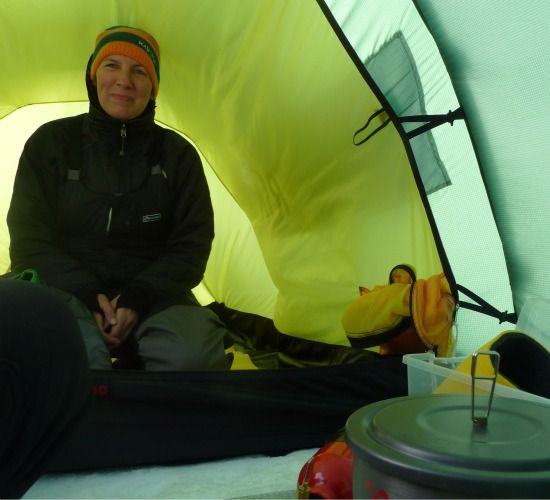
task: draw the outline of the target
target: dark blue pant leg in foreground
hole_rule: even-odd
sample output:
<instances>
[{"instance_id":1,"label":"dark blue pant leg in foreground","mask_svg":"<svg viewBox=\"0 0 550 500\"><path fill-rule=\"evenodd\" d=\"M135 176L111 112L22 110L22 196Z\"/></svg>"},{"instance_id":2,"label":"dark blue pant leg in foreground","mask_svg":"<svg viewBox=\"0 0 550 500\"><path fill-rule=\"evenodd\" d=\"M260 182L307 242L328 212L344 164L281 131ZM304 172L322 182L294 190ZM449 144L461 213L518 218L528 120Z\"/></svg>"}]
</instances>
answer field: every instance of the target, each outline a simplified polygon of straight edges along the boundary
<instances>
[{"instance_id":1,"label":"dark blue pant leg in foreground","mask_svg":"<svg viewBox=\"0 0 550 500\"><path fill-rule=\"evenodd\" d=\"M89 368L83 343L76 321L66 305L40 284L0 279L0 498L20 498L43 472L50 460L63 444L64 440L78 424L86 412L91 395Z\"/></svg>"}]
</instances>

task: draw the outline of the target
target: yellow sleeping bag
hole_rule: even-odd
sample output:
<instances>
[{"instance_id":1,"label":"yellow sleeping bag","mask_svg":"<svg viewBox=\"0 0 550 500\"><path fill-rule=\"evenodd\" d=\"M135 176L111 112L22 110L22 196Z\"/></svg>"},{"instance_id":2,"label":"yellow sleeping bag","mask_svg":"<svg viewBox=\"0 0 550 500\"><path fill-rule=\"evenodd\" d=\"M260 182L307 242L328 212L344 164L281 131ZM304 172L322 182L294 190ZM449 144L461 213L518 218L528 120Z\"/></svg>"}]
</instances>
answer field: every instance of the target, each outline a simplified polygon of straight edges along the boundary
<instances>
[{"instance_id":1,"label":"yellow sleeping bag","mask_svg":"<svg viewBox=\"0 0 550 500\"><path fill-rule=\"evenodd\" d=\"M433 350L437 356L451 356L455 346L452 330L455 308L455 302L446 277L441 273L426 279L416 280L413 273L408 283L406 279L402 279L398 282L392 279L390 273L390 284L378 286L371 290L363 289L362 295L345 310L342 317L342 325L351 344L357 347L371 347L379 345L381 354L404 354Z\"/></svg>"}]
</instances>

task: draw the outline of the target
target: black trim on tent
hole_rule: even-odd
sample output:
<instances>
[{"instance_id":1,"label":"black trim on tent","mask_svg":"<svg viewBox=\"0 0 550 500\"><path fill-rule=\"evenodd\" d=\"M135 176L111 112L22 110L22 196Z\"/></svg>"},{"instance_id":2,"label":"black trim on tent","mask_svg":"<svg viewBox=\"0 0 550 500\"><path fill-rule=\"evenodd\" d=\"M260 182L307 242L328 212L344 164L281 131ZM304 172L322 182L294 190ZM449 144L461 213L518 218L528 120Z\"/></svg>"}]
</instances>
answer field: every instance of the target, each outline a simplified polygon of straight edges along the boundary
<instances>
[{"instance_id":1,"label":"black trim on tent","mask_svg":"<svg viewBox=\"0 0 550 500\"><path fill-rule=\"evenodd\" d=\"M354 63L357 69L367 84L375 95L393 123L394 126L400 135L415 179L416 184L424 206L445 275L449 283L454 298L458 303L458 297L457 286L451 266L443 245L432 210L431 209L415 157L406 132L400 122L399 118L378 86L367 70L363 62L359 57L349 41L324 0L316 0L319 6L351 59Z\"/></svg>"}]
</instances>

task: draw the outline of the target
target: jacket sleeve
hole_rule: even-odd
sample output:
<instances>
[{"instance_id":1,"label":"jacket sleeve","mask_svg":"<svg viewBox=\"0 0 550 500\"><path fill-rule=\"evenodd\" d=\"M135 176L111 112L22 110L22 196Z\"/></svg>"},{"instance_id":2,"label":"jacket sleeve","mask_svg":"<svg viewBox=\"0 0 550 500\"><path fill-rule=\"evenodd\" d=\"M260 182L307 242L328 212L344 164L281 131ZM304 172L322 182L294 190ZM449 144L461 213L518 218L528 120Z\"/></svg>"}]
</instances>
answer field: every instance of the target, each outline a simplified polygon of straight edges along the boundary
<instances>
[{"instance_id":1,"label":"jacket sleeve","mask_svg":"<svg viewBox=\"0 0 550 500\"><path fill-rule=\"evenodd\" d=\"M60 166L62 162L60 145L64 137L58 131L53 121L37 130L28 140L20 158L7 219L10 236L10 256L12 270L19 272L28 268L34 268L38 273L39 279L48 285L74 294L82 300L92 309L97 308L96 297L101 288L101 283L85 266L63 251L57 232L57 198L60 187L62 172Z\"/></svg>"},{"instance_id":2,"label":"jacket sleeve","mask_svg":"<svg viewBox=\"0 0 550 500\"><path fill-rule=\"evenodd\" d=\"M194 148L186 140L182 148L183 138L172 132L167 132L165 143L165 156L171 157L175 164L168 169L168 184L174 192L174 207L165 249L151 265L141 271L124 289L118 302L118 307L130 307L142 315L154 304L183 295L199 284L203 277L214 236L214 223L213 210L208 186L199 155Z\"/></svg>"}]
</instances>

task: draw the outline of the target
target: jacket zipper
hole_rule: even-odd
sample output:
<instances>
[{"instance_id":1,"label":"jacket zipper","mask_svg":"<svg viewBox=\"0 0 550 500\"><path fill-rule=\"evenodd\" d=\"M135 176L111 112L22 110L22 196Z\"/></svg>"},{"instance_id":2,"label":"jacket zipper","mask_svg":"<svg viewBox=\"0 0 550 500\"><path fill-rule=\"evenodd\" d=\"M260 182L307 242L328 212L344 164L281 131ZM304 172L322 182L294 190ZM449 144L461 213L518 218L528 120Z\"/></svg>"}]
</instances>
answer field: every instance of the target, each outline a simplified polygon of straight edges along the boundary
<instances>
[{"instance_id":1,"label":"jacket zipper","mask_svg":"<svg viewBox=\"0 0 550 500\"><path fill-rule=\"evenodd\" d=\"M112 207L109 207L108 217L106 229L106 235L108 236L110 232L112 216Z\"/></svg>"},{"instance_id":2,"label":"jacket zipper","mask_svg":"<svg viewBox=\"0 0 550 500\"><path fill-rule=\"evenodd\" d=\"M126 125L124 124L122 124L120 135L121 137L121 144L120 153L119 151L120 156L124 156L125 152L125 142L127 135Z\"/></svg>"}]
</instances>

